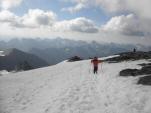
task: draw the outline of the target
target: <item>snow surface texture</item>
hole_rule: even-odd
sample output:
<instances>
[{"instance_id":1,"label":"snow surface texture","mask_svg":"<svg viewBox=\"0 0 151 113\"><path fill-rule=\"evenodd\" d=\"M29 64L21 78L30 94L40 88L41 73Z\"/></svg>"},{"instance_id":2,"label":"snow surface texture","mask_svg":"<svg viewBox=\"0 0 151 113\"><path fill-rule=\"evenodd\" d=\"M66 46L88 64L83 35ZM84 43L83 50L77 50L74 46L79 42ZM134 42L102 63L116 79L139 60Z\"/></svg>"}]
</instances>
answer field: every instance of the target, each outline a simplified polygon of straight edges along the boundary
<instances>
[{"instance_id":1,"label":"snow surface texture","mask_svg":"<svg viewBox=\"0 0 151 113\"><path fill-rule=\"evenodd\" d=\"M0 70L0 76L7 74L8 74L10 73L6 70L2 70L1 72Z\"/></svg>"},{"instance_id":2,"label":"snow surface texture","mask_svg":"<svg viewBox=\"0 0 151 113\"><path fill-rule=\"evenodd\" d=\"M91 64L89 59L85 61L71 62L63 62L54 66L43 68L33 70L25 72L21 72L13 74L8 74L0 77L0 113L151 113L151 89L150 91L151 86L136 85L138 77L121 77L118 75L121 70L127 68L141 68L136 64L144 63L148 62L145 60L133 61L117 63L103 63L103 65L99 67L99 74L95 75L92 73L92 69Z\"/></svg>"}]
</instances>

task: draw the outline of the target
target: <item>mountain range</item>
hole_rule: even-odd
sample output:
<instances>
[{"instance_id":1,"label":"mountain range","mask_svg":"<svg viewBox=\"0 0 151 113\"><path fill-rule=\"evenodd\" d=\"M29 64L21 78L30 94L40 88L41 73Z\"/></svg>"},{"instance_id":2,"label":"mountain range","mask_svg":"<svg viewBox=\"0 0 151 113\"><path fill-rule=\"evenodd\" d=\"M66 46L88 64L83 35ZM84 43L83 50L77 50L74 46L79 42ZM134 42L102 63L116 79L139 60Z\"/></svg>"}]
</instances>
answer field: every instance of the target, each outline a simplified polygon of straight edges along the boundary
<instances>
[{"instance_id":1,"label":"mountain range","mask_svg":"<svg viewBox=\"0 0 151 113\"><path fill-rule=\"evenodd\" d=\"M33 54L46 61L49 65L53 65L58 63L71 57L75 56L79 56L85 59L96 56L101 57L119 53L121 52L132 51L134 47L135 48L138 50L148 51L151 50L151 47L148 47L143 45L137 44L139 45L122 44L110 43L99 43L95 41L89 42L87 42L79 40L73 40L60 38L50 39L47 38L43 39L39 38L31 39L24 38L22 39L14 38L14 39L7 41L0 41L0 47L1 49L16 48L23 51L28 53Z\"/></svg>"}]
</instances>

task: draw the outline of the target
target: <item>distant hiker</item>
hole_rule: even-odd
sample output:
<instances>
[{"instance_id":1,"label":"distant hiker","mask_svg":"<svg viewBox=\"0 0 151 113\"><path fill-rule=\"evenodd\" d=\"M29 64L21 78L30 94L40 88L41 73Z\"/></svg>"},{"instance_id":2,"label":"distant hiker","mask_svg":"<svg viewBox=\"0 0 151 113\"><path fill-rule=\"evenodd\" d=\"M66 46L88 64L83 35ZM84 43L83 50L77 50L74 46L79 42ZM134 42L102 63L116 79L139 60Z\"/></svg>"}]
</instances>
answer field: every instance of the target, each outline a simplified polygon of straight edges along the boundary
<instances>
[{"instance_id":1,"label":"distant hiker","mask_svg":"<svg viewBox=\"0 0 151 113\"><path fill-rule=\"evenodd\" d=\"M93 73L96 74L97 74L98 68L98 64L102 62L101 61L100 59L99 61L97 57L94 57L91 61L92 64L93 62Z\"/></svg>"},{"instance_id":2,"label":"distant hiker","mask_svg":"<svg viewBox=\"0 0 151 113\"><path fill-rule=\"evenodd\" d=\"M134 54L136 52L136 48L134 48L133 50Z\"/></svg>"}]
</instances>

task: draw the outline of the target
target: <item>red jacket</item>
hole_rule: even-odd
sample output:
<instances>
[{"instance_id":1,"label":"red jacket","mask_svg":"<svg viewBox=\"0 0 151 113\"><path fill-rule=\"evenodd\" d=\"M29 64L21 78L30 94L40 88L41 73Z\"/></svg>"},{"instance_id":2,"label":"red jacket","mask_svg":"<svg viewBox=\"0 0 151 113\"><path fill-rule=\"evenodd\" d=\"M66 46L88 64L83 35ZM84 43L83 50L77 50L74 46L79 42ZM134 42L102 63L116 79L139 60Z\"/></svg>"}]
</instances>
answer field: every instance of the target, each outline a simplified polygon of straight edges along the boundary
<instances>
[{"instance_id":1,"label":"red jacket","mask_svg":"<svg viewBox=\"0 0 151 113\"><path fill-rule=\"evenodd\" d=\"M93 63L93 66L96 67L97 67L100 62L101 64L101 60L95 59L94 59L90 61L92 62L90 63Z\"/></svg>"}]
</instances>

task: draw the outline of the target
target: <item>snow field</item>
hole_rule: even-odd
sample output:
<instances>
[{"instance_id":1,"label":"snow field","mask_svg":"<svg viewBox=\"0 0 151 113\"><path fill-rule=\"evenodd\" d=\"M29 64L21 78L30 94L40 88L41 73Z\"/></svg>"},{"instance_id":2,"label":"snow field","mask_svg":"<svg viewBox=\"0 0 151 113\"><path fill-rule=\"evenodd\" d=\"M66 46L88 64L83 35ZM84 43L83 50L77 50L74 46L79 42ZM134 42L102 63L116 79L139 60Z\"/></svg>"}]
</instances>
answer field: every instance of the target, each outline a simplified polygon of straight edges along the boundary
<instances>
[{"instance_id":1,"label":"snow field","mask_svg":"<svg viewBox=\"0 0 151 113\"><path fill-rule=\"evenodd\" d=\"M97 75L92 74L92 67L89 59L84 61L72 62L63 62L54 66L43 68L38 69L25 72L22 72L14 74L9 74L4 76L0 76L0 113L150 113L151 109L151 96L150 98L151 93L150 86L136 85L138 77L121 77L118 75L121 70L127 68L141 68L136 64L148 62L149 61L144 60L124 62L118 63L104 63L99 66L99 71Z\"/></svg>"}]
</instances>

